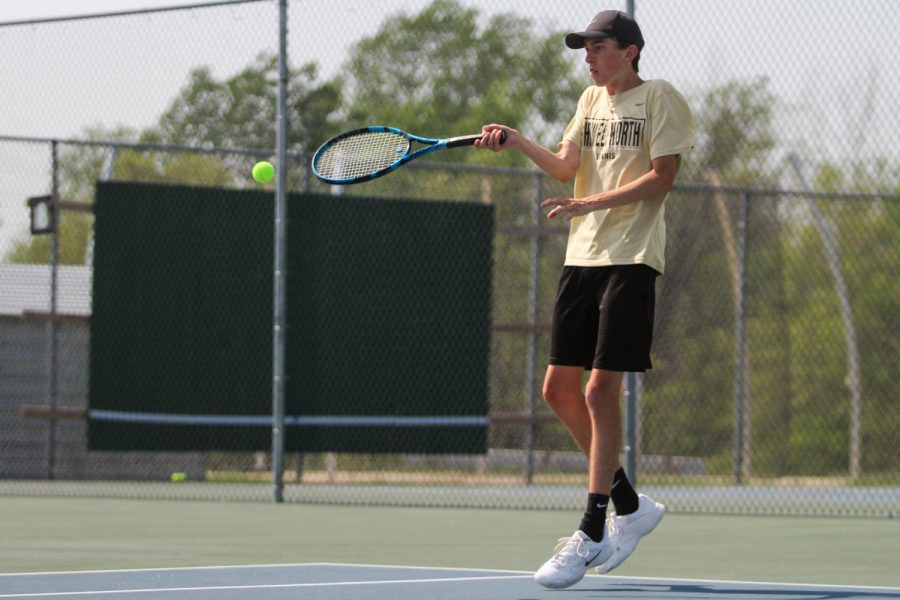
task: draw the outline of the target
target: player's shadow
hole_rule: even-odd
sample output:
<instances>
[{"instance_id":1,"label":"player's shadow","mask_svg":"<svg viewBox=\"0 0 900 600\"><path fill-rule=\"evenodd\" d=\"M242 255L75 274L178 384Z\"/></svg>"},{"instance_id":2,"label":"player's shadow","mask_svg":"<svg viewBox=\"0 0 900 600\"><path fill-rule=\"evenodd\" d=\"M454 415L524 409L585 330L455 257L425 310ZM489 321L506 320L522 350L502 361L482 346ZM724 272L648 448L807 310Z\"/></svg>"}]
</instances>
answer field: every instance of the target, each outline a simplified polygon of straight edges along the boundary
<instances>
[{"instance_id":1,"label":"player's shadow","mask_svg":"<svg viewBox=\"0 0 900 600\"><path fill-rule=\"evenodd\" d=\"M728 585L674 584L643 584L639 585L623 584L591 589L575 589L559 590L563 592L597 593L597 597L612 598L618 593L643 593L655 598L677 600L681 598L713 597L722 596L723 600L731 597L738 598L760 598L775 597L790 600L831 600L854 599L900 599L900 592L891 591L867 590L790 589L755 588L751 585L736 588Z\"/></svg>"}]
</instances>

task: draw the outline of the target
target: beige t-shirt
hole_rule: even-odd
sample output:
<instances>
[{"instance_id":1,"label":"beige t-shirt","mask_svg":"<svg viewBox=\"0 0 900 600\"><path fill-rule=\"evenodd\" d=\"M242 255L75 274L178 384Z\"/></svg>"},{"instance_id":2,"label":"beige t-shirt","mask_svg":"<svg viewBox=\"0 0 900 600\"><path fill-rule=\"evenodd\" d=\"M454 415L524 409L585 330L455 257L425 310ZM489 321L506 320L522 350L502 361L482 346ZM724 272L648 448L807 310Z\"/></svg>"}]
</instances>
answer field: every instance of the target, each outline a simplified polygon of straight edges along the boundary
<instances>
[{"instance_id":1,"label":"beige t-shirt","mask_svg":"<svg viewBox=\"0 0 900 600\"><path fill-rule=\"evenodd\" d=\"M581 198L620 187L640 177L652 169L651 160L662 156L683 154L692 148L695 136L693 119L685 99L671 84L662 80L651 80L624 92L609 96L605 87L590 86L581 96L576 113L564 132L563 140L572 142L581 148L581 156L575 179L574 198ZM598 210L571 220L565 266L601 266L631 264L645 264L662 273L664 269L665 230L664 207L665 194L615 208Z\"/></svg>"}]
</instances>

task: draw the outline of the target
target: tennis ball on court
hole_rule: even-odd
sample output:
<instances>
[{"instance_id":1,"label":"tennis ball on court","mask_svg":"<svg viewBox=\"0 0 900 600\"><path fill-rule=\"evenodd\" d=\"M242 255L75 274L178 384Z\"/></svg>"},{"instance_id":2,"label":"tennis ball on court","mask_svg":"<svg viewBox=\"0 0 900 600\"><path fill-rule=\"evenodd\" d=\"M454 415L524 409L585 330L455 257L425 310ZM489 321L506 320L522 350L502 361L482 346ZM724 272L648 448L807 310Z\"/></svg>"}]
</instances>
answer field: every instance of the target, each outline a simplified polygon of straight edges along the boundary
<instances>
[{"instance_id":1,"label":"tennis ball on court","mask_svg":"<svg viewBox=\"0 0 900 600\"><path fill-rule=\"evenodd\" d=\"M187 475L182 472L173 472L170 477L171 482L176 483L182 482L187 479Z\"/></svg>"},{"instance_id":2,"label":"tennis ball on court","mask_svg":"<svg viewBox=\"0 0 900 600\"><path fill-rule=\"evenodd\" d=\"M255 181L259 183L268 183L273 179L275 171L273 165L266 161L259 161L252 168L252 176Z\"/></svg>"}]
</instances>

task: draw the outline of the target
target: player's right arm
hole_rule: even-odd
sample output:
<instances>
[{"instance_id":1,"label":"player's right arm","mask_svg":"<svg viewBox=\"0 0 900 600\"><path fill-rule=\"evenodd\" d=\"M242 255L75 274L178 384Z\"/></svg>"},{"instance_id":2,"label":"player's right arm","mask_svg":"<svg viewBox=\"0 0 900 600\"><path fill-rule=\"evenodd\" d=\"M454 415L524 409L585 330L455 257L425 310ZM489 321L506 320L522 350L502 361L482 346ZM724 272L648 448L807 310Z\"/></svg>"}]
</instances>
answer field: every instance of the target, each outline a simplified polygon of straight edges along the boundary
<instances>
[{"instance_id":1,"label":"player's right arm","mask_svg":"<svg viewBox=\"0 0 900 600\"><path fill-rule=\"evenodd\" d=\"M539 145L516 130L511 128L495 124L483 126L483 138L475 142L475 147L479 149L489 149L493 151L499 151L514 148L524 153L534 164L553 177L563 182L568 181L574 177L580 161L580 148L571 141L563 141L559 151L555 153L548 149ZM499 138L502 131L506 131L506 140L501 146Z\"/></svg>"}]
</instances>

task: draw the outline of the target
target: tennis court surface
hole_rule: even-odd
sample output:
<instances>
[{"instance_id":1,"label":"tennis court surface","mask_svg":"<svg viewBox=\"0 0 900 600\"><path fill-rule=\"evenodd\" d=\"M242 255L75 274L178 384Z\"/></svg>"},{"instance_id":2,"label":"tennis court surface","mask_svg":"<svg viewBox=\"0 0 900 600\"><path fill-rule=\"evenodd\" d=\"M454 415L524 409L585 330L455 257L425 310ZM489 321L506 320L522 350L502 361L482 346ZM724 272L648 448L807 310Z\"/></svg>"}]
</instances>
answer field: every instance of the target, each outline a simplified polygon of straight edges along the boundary
<instances>
[{"instance_id":1,"label":"tennis court surface","mask_svg":"<svg viewBox=\"0 0 900 600\"><path fill-rule=\"evenodd\" d=\"M314 563L304 564L39 573L0 575L0 599L25 598L67 598L117 600L134 600L145 598L216 600L234 599L375 600L417 599L438 600L521 600L611 598L645 598L682 600L702 598L731 599L853 599L900 598L900 588L835 586L602 576L589 576L568 590L546 590L533 583L531 572Z\"/></svg>"}]
</instances>

